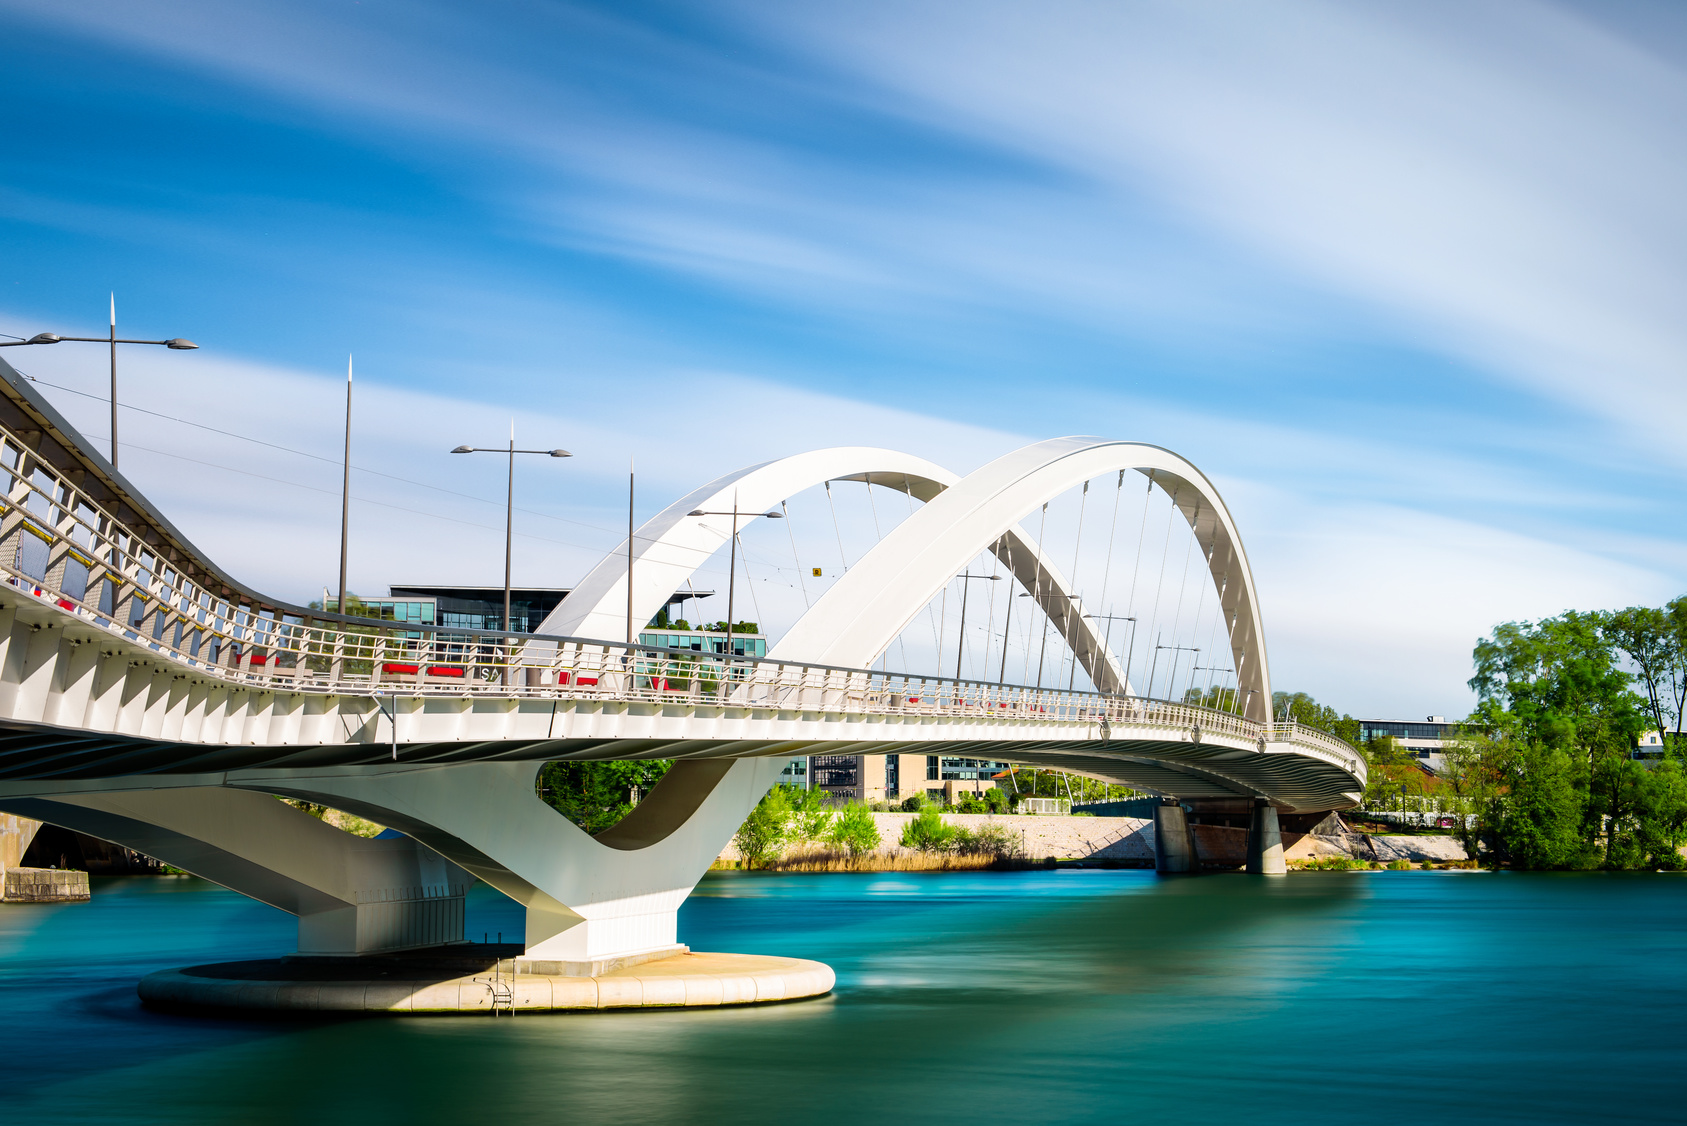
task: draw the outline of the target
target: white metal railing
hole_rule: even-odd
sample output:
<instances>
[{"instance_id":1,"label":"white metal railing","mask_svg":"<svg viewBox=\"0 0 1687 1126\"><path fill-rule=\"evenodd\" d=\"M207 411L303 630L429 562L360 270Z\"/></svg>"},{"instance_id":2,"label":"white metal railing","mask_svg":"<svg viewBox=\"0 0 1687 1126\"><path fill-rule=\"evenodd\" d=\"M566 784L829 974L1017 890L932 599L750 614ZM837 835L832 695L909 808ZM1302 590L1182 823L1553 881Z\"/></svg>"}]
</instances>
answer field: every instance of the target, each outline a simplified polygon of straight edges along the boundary
<instances>
[{"instance_id":1,"label":"white metal railing","mask_svg":"<svg viewBox=\"0 0 1687 1126\"><path fill-rule=\"evenodd\" d=\"M136 532L41 460L8 428L0 425L0 579L34 597L213 678L318 693L582 697L630 702L719 704L727 707L1034 720L1095 727L1104 739L1113 726L1166 728L1197 742L1209 733L1259 742L1286 741L1363 776L1362 762L1350 746L1332 735L1294 724L1262 724L1222 710L1178 702L819 665L571 638L519 635L347 617L270 603L242 591L237 601L208 589L206 578L227 589L230 584L199 559L171 560L155 544L161 535Z\"/></svg>"}]
</instances>

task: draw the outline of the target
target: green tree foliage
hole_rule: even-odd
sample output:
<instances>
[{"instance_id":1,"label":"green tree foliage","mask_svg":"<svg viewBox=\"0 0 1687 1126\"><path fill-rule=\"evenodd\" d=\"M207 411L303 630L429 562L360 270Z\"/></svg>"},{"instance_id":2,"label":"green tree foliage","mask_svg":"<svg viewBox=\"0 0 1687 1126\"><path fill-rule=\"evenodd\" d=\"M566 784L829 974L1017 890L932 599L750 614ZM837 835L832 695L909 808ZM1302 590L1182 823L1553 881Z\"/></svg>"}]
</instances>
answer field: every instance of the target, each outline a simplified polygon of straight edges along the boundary
<instances>
[{"instance_id":1,"label":"green tree foliage","mask_svg":"<svg viewBox=\"0 0 1687 1126\"><path fill-rule=\"evenodd\" d=\"M826 842L835 846L847 850L852 857L876 850L881 842L881 835L872 814L864 803L852 802L837 815L826 835Z\"/></svg>"},{"instance_id":2,"label":"green tree foliage","mask_svg":"<svg viewBox=\"0 0 1687 1126\"><path fill-rule=\"evenodd\" d=\"M760 867L779 854L788 838L791 812L789 787L775 786L767 792L737 831L734 841L746 867Z\"/></svg>"},{"instance_id":3,"label":"green tree foliage","mask_svg":"<svg viewBox=\"0 0 1687 1126\"><path fill-rule=\"evenodd\" d=\"M1678 848L1687 837L1687 785L1681 766L1682 743L1670 726L1680 727L1681 623L1687 622L1687 603L1680 599L1661 610L1639 607L1603 613L1568 612L1539 622L1505 623L1475 646L1473 686L1481 700L1472 718L1482 734L1463 738L1449 758L1449 781L1468 794L1481 815L1480 833L1500 860L1522 867L1681 867ZM1638 762L1629 753L1638 735L1653 728L1668 733L1663 762Z\"/></svg>"},{"instance_id":4,"label":"green tree foliage","mask_svg":"<svg viewBox=\"0 0 1687 1126\"><path fill-rule=\"evenodd\" d=\"M834 815L825 805L826 792L818 788L807 789L794 786L787 786L787 800L791 809L791 839L798 842L814 842L824 839Z\"/></svg>"},{"instance_id":5,"label":"green tree foliage","mask_svg":"<svg viewBox=\"0 0 1687 1126\"><path fill-rule=\"evenodd\" d=\"M641 797L648 794L668 770L672 760L636 760L604 762L550 762L541 767L538 778L538 791L541 798L588 833L598 833L615 825L633 809L632 791L636 787Z\"/></svg>"},{"instance_id":6,"label":"green tree foliage","mask_svg":"<svg viewBox=\"0 0 1687 1126\"><path fill-rule=\"evenodd\" d=\"M1359 722L1351 716L1339 713L1331 706L1320 704L1304 692L1279 692L1273 693L1273 714L1280 721L1285 719L1335 735L1358 747L1360 739Z\"/></svg>"},{"instance_id":7,"label":"green tree foliage","mask_svg":"<svg viewBox=\"0 0 1687 1126\"><path fill-rule=\"evenodd\" d=\"M957 831L955 827L946 823L936 807L928 805L918 810L917 816L904 825L900 840L901 847L929 853L946 852L954 845Z\"/></svg>"}]
</instances>

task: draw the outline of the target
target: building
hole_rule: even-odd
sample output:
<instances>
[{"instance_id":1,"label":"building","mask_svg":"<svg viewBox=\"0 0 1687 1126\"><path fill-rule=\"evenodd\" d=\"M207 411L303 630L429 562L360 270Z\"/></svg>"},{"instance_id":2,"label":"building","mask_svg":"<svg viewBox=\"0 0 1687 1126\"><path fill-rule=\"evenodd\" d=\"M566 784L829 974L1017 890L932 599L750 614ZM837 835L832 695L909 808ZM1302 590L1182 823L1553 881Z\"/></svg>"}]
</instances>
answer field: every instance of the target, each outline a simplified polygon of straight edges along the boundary
<instances>
[{"instance_id":1,"label":"building","mask_svg":"<svg viewBox=\"0 0 1687 1126\"><path fill-rule=\"evenodd\" d=\"M1419 759L1424 768L1435 774L1445 767L1444 750L1446 744L1456 733L1459 723L1449 723L1444 716L1432 715L1421 721L1376 720L1360 719L1360 742L1365 743L1377 738L1390 737L1405 752Z\"/></svg>"},{"instance_id":2,"label":"building","mask_svg":"<svg viewBox=\"0 0 1687 1126\"><path fill-rule=\"evenodd\" d=\"M836 805L849 801L900 801L919 793L935 801L954 803L961 794L981 793L997 785L993 777L1009 769L1009 763L935 755L900 754L877 756L855 755L818 755L810 757L809 776L814 787L826 790Z\"/></svg>"},{"instance_id":3,"label":"building","mask_svg":"<svg viewBox=\"0 0 1687 1126\"><path fill-rule=\"evenodd\" d=\"M1650 730L1640 734L1636 739L1630 756L1635 760L1660 759L1665 758L1666 746L1662 733L1656 730Z\"/></svg>"},{"instance_id":4,"label":"building","mask_svg":"<svg viewBox=\"0 0 1687 1126\"><path fill-rule=\"evenodd\" d=\"M504 588L406 584L390 586L388 598L363 598L364 615L390 621L469 630L497 631L503 628ZM639 644L719 654L725 652L726 640L723 634L685 628L689 623L670 617L669 608L678 605L683 612L686 601L714 596L714 591L678 590L638 637ZM569 588L511 588L511 629L524 633L536 632L544 620L570 592ZM761 657L767 655L767 639L760 633L732 633L733 652L740 656Z\"/></svg>"}]
</instances>

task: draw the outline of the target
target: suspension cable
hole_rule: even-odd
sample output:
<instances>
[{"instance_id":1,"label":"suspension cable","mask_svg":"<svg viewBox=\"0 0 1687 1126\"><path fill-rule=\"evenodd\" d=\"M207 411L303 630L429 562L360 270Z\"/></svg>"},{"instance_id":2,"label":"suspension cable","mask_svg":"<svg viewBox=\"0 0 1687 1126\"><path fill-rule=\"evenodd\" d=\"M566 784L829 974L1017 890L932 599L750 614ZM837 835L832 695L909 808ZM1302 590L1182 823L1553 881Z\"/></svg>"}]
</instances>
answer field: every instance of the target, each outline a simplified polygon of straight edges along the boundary
<instances>
[{"instance_id":1,"label":"suspension cable","mask_svg":"<svg viewBox=\"0 0 1687 1126\"><path fill-rule=\"evenodd\" d=\"M1072 691L1075 684L1075 674L1078 663L1078 655L1074 640L1072 617L1075 608L1081 610L1082 598L1066 598L1062 618L1062 630L1070 656L1068 691ZM1081 556L1081 541L1090 482L1086 479L1083 484L1074 550L1074 559L1070 584L1073 596L1079 593L1078 574ZM1078 607L1073 606L1074 600L1080 603Z\"/></svg>"},{"instance_id":2,"label":"suspension cable","mask_svg":"<svg viewBox=\"0 0 1687 1126\"><path fill-rule=\"evenodd\" d=\"M1173 518L1178 510L1176 500L1178 490L1174 490L1169 494L1171 502L1163 544L1162 561L1156 592L1153 612L1151 618L1151 636L1155 636L1155 645L1159 646L1158 617L1163 590L1166 564L1168 560L1170 535ZM1149 695L1152 696L1153 678L1152 672L1149 687ZM1157 648L1154 667L1157 668Z\"/></svg>"},{"instance_id":3,"label":"suspension cable","mask_svg":"<svg viewBox=\"0 0 1687 1126\"><path fill-rule=\"evenodd\" d=\"M1041 600L1043 546L1049 505L1046 501L1042 507L1037 547L1036 570L1034 581L1033 601L1036 609L1043 610ZM1024 675L1021 680L1029 678L1029 635L1028 633ZM1044 609L1043 630L1043 649L1046 653L1047 623L1047 615ZM1040 656L1037 684L1041 688L1042 670L1042 659Z\"/></svg>"},{"instance_id":4,"label":"suspension cable","mask_svg":"<svg viewBox=\"0 0 1687 1126\"><path fill-rule=\"evenodd\" d=\"M830 488L830 481L823 482L830 509L840 554L840 560L844 573L847 574L848 564L841 533L841 528L839 524L832 492Z\"/></svg>"},{"instance_id":5,"label":"suspension cable","mask_svg":"<svg viewBox=\"0 0 1687 1126\"><path fill-rule=\"evenodd\" d=\"M1000 559L995 550L1000 544L1000 540L991 549L992 563L991 594L986 629L986 642L980 667L979 680L986 680L990 661L991 647L994 641L993 623L996 596L995 592L999 583Z\"/></svg>"},{"instance_id":6,"label":"suspension cable","mask_svg":"<svg viewBox=\"0 0 1687 1126\"><path fill-rule=\"evenodd\" d=\"M1111 571L1111 561L1116 539L1117 520L1125 470L1120 469L1116 486L1115 504L1112 512L1106 557L1104 565L1103 581L1098 608L1101 613L1109 615L1106 634L1108 649L1106 656L1112 657L1110 645L1111 611L1107 604L1107 595L1109 587Z\"/></svg>"},{"instance_id":7,"label":"suspension cable","mask_svg":"<svg viewBox=\"0 0 1687 1126\"><path fill-rule=\"evenodd\" d=\"M1179 640L1178 630L1181 620L1181 610L1187 590L1190 558L1192 558L1192 550L1198 539L1192 521L1191 532L1191 539L1186 546L1186 555L1182 570L1177 603L1171 633L1175 647ZM1199 518L1200 502L1199 496L1195 504L1195 520ZM1175 693L1175 682L1168 686ZM1175 675L1176 662L1174 658L1173 670Z\"/></svg>"},{"instance_id":8,"label":"suspension cable","mask_svg":"<svg viewBox=\"0 0 1687 1126\"><path fill-rule=\"evenodd\" d=\"M1127 599L1127 617L1134 618L1136 614L1134 599L1137 588L1142 554L1145 537L1146 521L1154 482L1151 474L1145 474L1147 478L1136 550L1130 593ZM1141 624L1133 621L1126 663L1126 678L1128 683L1131 663L1134 656L1135 640L1138 632L1136 626Z\"/></svg>"},{"instance_id":9,"label":"suspension cable","mask_svg":"<svg viewBox=\"0 0 1687 1126\"><path fill-rule=\"evenodd\" d=\"M802 568L794 536L794 532L788 514L787 502L783 500L780 503L781 510L785 517L785 522L790 540L793 557L793 563L796 570L800 588L805 604L805 609L811 608L811 603L806 590L806 583L802 574Z\"/></svg>"}]
</instances>

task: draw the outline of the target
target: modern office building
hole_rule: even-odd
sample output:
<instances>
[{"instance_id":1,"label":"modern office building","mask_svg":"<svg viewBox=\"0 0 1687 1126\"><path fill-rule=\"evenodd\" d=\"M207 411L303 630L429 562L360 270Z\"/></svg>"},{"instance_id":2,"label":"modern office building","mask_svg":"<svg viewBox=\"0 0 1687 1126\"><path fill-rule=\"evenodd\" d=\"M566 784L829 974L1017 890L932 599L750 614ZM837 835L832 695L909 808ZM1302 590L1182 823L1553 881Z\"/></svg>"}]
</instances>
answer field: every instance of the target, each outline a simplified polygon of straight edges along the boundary
<instances>
[{"instance_id":1,"label":"modern office building","mask_svg":"<svg viewBox=\"0 0 1687 1126\"><path fill-rule=\"evenodd\" d=\"M495 631L503 628L503 587L473 587L408 584L390 586L388 598L363 598L364 614L385 620L451 628ZM711 597L714 591L686 590L676 592L662 610L639 635L639 644L719 654L725 651L726 639L722 633L676 628L687 624L670 610L676 606L683 613L686 601ZM570 592L568 588L513 588L511 592L511 626L515 632L533 633ZM732 644L735 655L757 657L767 655L767 639L759 633L733 633Z\"/></svg>"},{"instance_id":2,"label":"modern office building","mask_svg":"<svg viewBox=\"0 0 1687 1126\"><path fill-rule=\"evenodd\" d=\"M1443 753L1447 740L1453 736L1459 724L1448 722L1445 716L1430 715L1422 721L1405 721L1360 719L1360 739L1362 743L1384 737L1392 737L1400 748L1418 759L1425 768L1433 773L1443 769L1445 762Z\"/></svg>"},{"instance_id":3,"label":"modern office building","mask_svg":"<svg viewBox=\"0 0 1687 1126\"><path fill-rule=\"evenodd\" d=\"M812 786L826 790L835 804L850 801L900 801L917 794L952 804L961 794L980 793L997 785L993 777L1009 769L1008 763L948 756L902 754L878 756L854 755L819 755L809 758Z\"/></svg>"}]
</instances>

